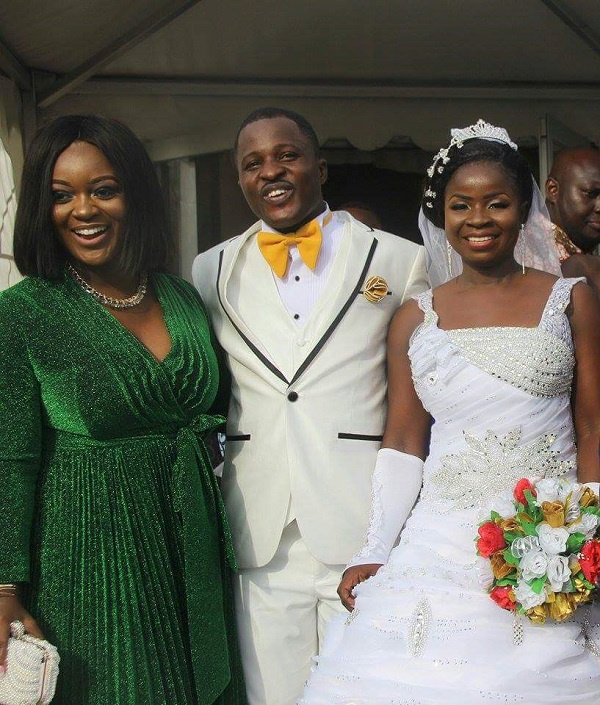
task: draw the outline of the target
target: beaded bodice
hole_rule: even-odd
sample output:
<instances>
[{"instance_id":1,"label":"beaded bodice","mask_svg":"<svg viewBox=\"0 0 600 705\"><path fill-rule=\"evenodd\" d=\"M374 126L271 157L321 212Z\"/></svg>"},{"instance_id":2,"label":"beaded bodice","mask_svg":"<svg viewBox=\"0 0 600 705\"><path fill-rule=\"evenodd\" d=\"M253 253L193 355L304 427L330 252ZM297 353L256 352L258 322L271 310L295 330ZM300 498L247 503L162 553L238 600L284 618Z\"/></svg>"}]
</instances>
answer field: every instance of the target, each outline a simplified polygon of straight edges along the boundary
<instances>
[{"instance_id":1,"label":"beaded bodice","mask_svg":"<svg viewBox=\"0 0 600 705\"><path fill-rule=\"evenodd\" d=\"M570 393L575 359L570 327L566 312L572 288L580 279L558 279L554 285L536 328L514 327L469 328L446 331L439 328L431 291L424 292L416 299L425 319L412 336L409 355L415 388L424 406L433 417L430 451L425 468L423 499L442 501L450 509L463 510L480 505L485 499L496 495L524 476L554 477L574 471L576 454L570 404Z\"/></svg>"},{"instance_id":2,"label":"beaded bodice","mask_svg":"<svg viewBox=\"0 0 600 705\"><path fill-rule=\"evenodd\" d=\"M508 327L467 328L444 331L437 328L438 317L433 308L433 293L430 289L417 297L417 302L425 314L423 324L414 332L413 341L428 328L433 326L448 339L449 343L454 346L463 358L491 375L533 395L543 397L554 397L570 392L574 363L574 354L570 328L565 311L570 299L571 288L581 279L558 279L552 290L537 328ZM414 384L421 386L421 380L417 377Z\"/></svg>"}]
</instances>

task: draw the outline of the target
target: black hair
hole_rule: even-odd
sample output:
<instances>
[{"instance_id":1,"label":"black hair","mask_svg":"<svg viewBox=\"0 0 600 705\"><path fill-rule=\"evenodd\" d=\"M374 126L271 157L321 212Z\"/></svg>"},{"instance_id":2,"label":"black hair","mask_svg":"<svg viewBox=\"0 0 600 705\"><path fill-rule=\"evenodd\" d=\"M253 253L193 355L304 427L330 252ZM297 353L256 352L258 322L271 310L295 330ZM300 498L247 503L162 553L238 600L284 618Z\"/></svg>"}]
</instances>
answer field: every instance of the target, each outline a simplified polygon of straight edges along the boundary
<instances>
[{"instance_id":1,"label":"black hair","mask_svg":"<svg viewBox=\"0 0 600 705\"><path fill-rule=\"evenodd\" d=\"M57 279L61 276L67 255L56 233L52 220L53 202L51 184L55 163L64 150L77 141L87 142L100 150L115 170L122 184L126 208L124 224L125 239L118 253L120 267L124 273L135 276L145 271L161 271L168 267L175 251L174 241L170 230L163 196L153 163L141 142L126 125L115 120L94 115L67 115L55 119L37 132L27 153L23 169L21 195L17 210L14 235L14 255L17 266L23 275L36 276L47 279Z\"/></svg>"},{"instance_id":2,"label":"black hair","mask_svg":"<svg viewBox=\"0 0 600 705\"><path fill-rule=\"evenodd\" d=\"M432 177L427 178L425 189L422 199L422 208L424 216L437 227L444 229L444 197L446 188L452 175L463 165L476 162L487 162L497 164L503 168L513 187L517 190L523 212L523 218L526 219L531 205L533 189L531 170L525 158L516 150L510 147L507 143L476 138L464 142L460 148L455 144L448 151L446 164L440 159L435 163ZM432 190L436 196L429 195ZM441 173L437 169L444 167Z\"/></svg>"},{"instance_id":3,"label":"black hair","mask_svg":"<svg viewBox=\"0 0 600 705\"><path fill-rule=\"evenodd\" d=\"M318 139L314 129L310 123L301 115L293 111L281 108L271 107L264 107L256 110L251 113L244 119L239 128L235 138L233 150L233 156L235 161L239 144L239 137L242 131L246 126L255 122L267 119L272 119L281 117L286 118L294 122L302 133L308 140L312 147L316 156L319 156L320 151L320 147Z\"/></svg>"}]
</instances>

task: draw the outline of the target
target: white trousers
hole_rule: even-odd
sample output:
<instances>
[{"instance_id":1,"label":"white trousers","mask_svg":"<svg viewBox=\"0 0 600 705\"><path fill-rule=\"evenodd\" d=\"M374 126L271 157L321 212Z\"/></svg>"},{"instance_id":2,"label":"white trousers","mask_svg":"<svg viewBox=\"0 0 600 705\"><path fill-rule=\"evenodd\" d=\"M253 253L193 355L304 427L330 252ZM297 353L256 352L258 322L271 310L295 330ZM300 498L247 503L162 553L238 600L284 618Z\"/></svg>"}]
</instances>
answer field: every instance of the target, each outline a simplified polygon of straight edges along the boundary
<instances>
[{"instance_id":1,"label":"white trousers","mask_svg":"<svg viewBox=\"0 0 600 705\"><path fill-rule=\"evenodd\" d=\"M302 693L312 662L324 637L325 626L331 617L344 610L336 591L345 565L326 565L316 560L310 553L300 534L296 521L292 521L284 531L274 558L265 567L242 570L236 579L236 610L241 652L249 705L295 705Z\"/></svg>"}]
</instances>

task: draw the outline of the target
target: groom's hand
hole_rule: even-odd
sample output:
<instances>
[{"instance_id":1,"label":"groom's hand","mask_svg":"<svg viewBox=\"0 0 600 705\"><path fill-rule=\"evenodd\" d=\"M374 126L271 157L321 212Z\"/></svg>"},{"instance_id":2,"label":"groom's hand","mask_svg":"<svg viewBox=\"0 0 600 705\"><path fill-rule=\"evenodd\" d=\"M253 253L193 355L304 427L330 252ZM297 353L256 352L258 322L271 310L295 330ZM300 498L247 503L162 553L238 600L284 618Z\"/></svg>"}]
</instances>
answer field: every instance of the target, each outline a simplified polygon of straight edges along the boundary
<instances>
[{"instance_id":1,"label":"groom's hand","mask_svg":"<svg viewBox=\"0 0 600 705\"><path fill-rule=\"evenodd\" d=\"M377 573L382 564L377 563L366 564L353 566L345 570L343 574L342 579L338 587L337 591L342 603L347 610L353 611L355 599L352 593L355 586L364 581L367 580Z\"/></svg>"}]
</instances>

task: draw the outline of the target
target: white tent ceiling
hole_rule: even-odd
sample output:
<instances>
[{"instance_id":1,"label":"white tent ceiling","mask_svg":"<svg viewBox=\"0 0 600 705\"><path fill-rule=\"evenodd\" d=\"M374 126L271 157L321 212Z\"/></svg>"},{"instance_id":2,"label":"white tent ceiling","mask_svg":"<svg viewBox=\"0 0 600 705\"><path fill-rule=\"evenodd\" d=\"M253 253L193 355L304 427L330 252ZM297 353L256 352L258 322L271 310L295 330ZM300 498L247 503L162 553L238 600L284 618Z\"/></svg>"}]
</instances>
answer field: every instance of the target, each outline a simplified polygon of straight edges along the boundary
<instances>
[{"instance_id":1,"label":"white tent ceiling","mask_svg":"<svg viewBox=\"0 0 600 705\"><path fill-rule=\"evenodd\" d=\"M590 140L600 144L600 1L594 0L304 0L261 0L125 0L0 0L0 69L23 90L25 126L67 112L96 112L123 119L145 140L156 159L228 149L240 120L254 108L271 103L299 110L313 122L322 140L345 137L362 150L383 146L394 136L410 137L420 147L432 150L446 141L449 126L468 123L481 116L506 126L518 141L537 140L540 117L547 113Z\"/></svg>"}]
</instances>

